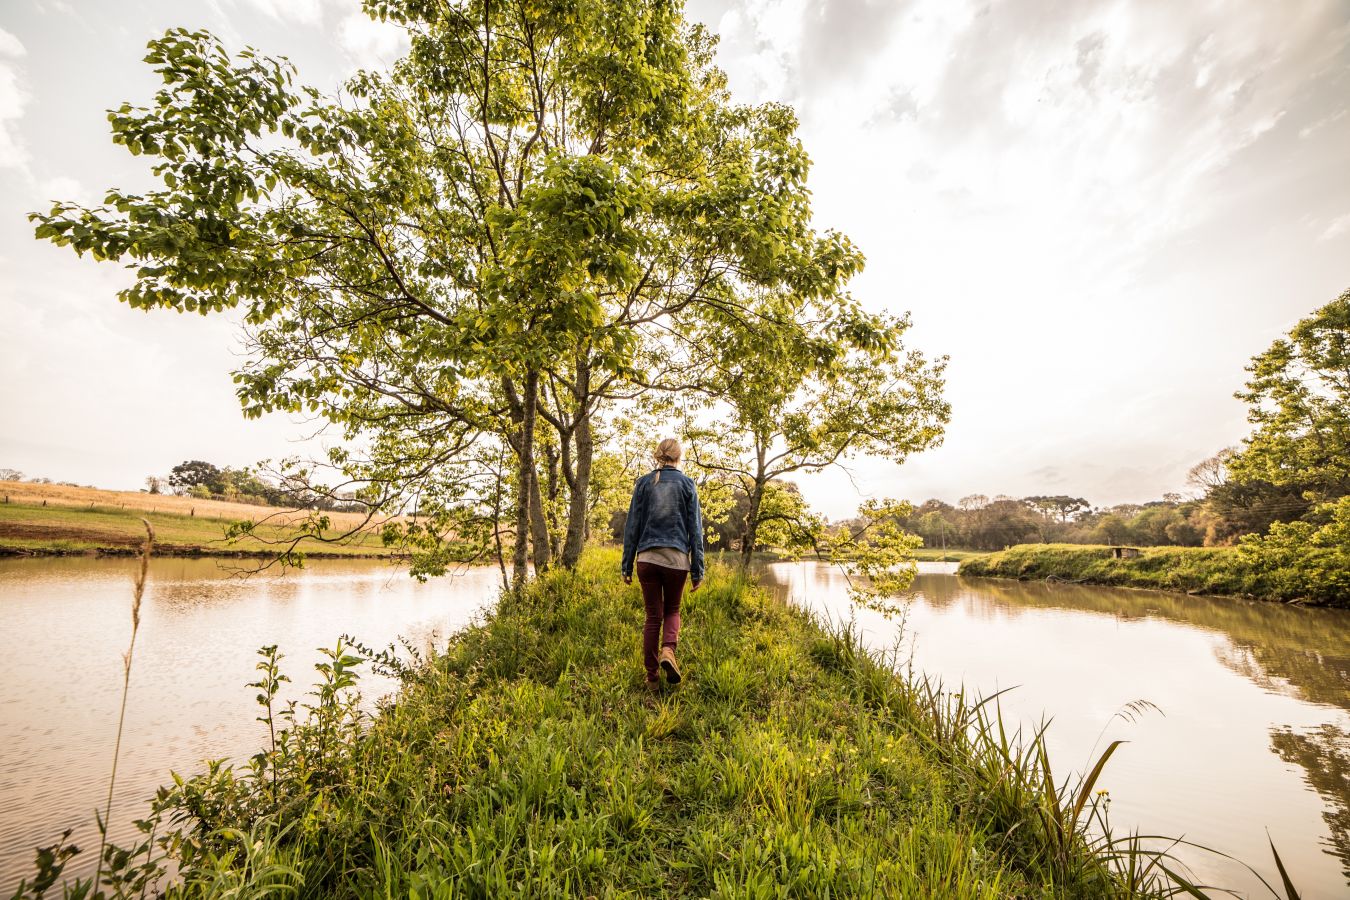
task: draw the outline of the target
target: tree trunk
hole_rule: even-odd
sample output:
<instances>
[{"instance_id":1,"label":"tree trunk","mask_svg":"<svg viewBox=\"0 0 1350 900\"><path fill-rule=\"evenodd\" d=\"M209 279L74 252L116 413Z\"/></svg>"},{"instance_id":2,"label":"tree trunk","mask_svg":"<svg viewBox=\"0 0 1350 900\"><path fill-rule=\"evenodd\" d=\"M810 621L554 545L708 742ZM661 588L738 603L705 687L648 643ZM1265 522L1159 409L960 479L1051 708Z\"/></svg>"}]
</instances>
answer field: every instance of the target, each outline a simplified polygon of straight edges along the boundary
<instances>
[{"instance_id":1,"label":"tree trunk","mask_svg":"<svg viewBox=\"0 0 1350 900\"><path fill-rule=\"evenodd\" d=\"M509 588L509 581L504 557L501 533L501 525L502 499L504 483L504 471L503 460L500 456L494 471L493 517L493 537L497 562L500 570L504 590Z\"/></svg>"},{"instance_id":2,"label":"tree trunk","mask_svg":"<svg viewBox=\"0 0 1350 900\"><path fill-rule=\"evenodd\" d=\"M566 538L562 555L562 566L573 570L578 563L585 545L589 507L589 484L594 450L590 408L590 373L588 357L583 353L578 356L575 386L578 405L577 416L573 432L576 450L575 469L570 480L571 489Z\"/></svg>"},{"instance_id":3,"label":"tree trunk","mask_svg":"<svg viewBox=\"0 0 1350 900\"><path fill-rule=\"evenodd\" d=\"M513 384L507 379L502 380L518 427L516 447L518 457L515 532L513 555L513 588L519 590L529 578L529 550L531 489L534 479L534 433L539 380L537 370L529 369L526 374L523 396L517 396Z\"/></svg>"},{"instance_id":4,"label":"tree trunk","mask_svg":"<svg viewBox=\"0 0 1350 900\"><path fill-rule=\"evenodd\" d=\"M567 534L561 563L568 568L575 568L584 548L589 507L589 483L594 449L589 412L581 414L575 429L576 453L575 484L571 492Z\"/></svg>"},{"instance_id":5,"label":"tree trunk","mask_svg":"<svg viewBox=\"0 0 1350 900\"><path fill-rule=\"evenodd\" d=\"M755 477L749 498L749 507L747 511L742 547L741 571L748 571L756 547L761 505L766 484L768 480L765 473L765 446L757 439L756 444L757 465Z\"/></svg>"},{"instance_id":6,"label":"tree trunk","mask_svg":"<svg viewBox=\"0 0 1350 900\"><path fill-rule=\"evenodd\" d=\"M530 470L529 499L530 521L530 536L533 547L533 559L536 576L543 574L548 568L551 558L549 531L543 508L539 477L536 469L532 464Z\"/></svg>"},{"instance_id":7,"label":"tree trunk","mask_svg":"<svg viewBox=\"0 0 1350 900\"><path fill-rule=\"evenodd\" d=\"M763 483L756 479L749 498L749 507L747 511L742 541L740 566L742 571L748 571L756 547L760 508L763 495Z\"/></svg>"},{"instance_id":8,"label":"tree trunk","mask_svg":"<svg viewBox=\"0 0 1350 900\"><path fill-rule=\"evenodd\" d=\"M559 470L559 450L550 444L545 450L547 477L547 492L548 504L546 513L548 541L550 552L550 560L559 558L561 552L562 530L559 525L558 516L560 483Z\"/></svg>"}]
</instances>

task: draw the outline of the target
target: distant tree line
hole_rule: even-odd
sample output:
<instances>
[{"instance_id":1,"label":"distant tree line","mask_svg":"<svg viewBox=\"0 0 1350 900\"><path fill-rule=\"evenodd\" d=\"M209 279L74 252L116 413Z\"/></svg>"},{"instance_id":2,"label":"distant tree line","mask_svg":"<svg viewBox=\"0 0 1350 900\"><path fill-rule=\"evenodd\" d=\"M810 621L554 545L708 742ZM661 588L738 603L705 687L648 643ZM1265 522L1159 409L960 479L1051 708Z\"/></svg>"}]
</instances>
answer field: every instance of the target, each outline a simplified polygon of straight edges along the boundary
<instances>
[{"instance_id":1,"label":"distant tree line","mask_svg":"<svg viewBox=\"0 0 1350 900\"><path fill-rule=\"evenodd\" d=\"M355 511L365 508L354 499L311 484L303 478L289 475L275 481L250 468L221 467L203 460L187 460L173 467L168 476L150 476L146 478L147 492L154 494L170 492L181 496L274 506L332 511Z\"/></svg>"},{"instance_id":2,"label":"distant tree line","mask_svg":"<svg viewBox=\"0 0 1350 900\"><path fill-rule=\"evenodd\" d=\"M55 481L51 478L38 476L29 477L21 470L9 467L0 467L0 482L26 482L32 484L39 484L75 487L88 487L71 481Z\"/></svg>"},{"instance_id":3,"label":"distant tree line","mask_svg":"<svg viewBox=\"0 0 1350 900\"><path fill-rule=\"evenodd\" d=\"M1122 545L1239 546L1248 555L1290 572L1313 566L1325 566L1325 577L1343 577L1350 591L1350 376L1350 295L1350 290L1303 320L1249 364L1247 386L1236 395L1248 403L1253 432L1238 446L1227 448L1195 465L1188 473L1189 498L1174 493L1146 503L1094 508L1086 499L1067 496L967 496L954 505L930 499L899 518L900 526L923 537L926 546L994 550L1021 543L1054 542Z\"/></svg>"},{"instance_id":4,"label":"distant tree line","mask_svg":"<svg viewBox=\"0 0 1350 900\"><path fill-rule=\"evenodd\" d=\"M929 499L898 519L901 527L924 538L925 547L994 550L1021 543L1055 542L1070 543L1202 546L1205 534L1196 520L1200 504L1173 494L1144 504L1120 504L1096 509L1086 499L1064 495L1023 497L970 495L953 505L937 499Z\"/></svg>"}]
</instances>

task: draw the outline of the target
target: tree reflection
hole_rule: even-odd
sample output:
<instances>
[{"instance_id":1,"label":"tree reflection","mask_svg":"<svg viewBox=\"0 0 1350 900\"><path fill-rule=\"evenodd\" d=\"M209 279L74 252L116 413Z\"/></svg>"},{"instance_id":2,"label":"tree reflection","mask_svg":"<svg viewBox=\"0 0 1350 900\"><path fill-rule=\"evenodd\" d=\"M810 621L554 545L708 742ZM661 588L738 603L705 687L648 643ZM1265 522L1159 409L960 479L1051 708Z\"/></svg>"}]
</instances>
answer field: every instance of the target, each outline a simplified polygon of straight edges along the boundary
<instances>
[{"instance_id":1,"label":"tree reflection","mask_svg":"<svg viewBox=\"0 0 1350 900\"><path fill-rule=\"evenodd\" d=\"M1005 580L921 576L916 582L926 601L939 608L974 595L992 599L1011 611L1019 607L1067 609L1106 614L1122 619L1161 618L1225 634L1233 645L1216 653L1222 665L1250 679L1266 690L1290 694L1306 701L1350 710L1350 612L1230 598L1201 597L1167 592Z\"/></svg>"},{"instance_id":2,"label":"tree reflection","mask_svg":"<svg viewBox=\"0 0 1350 900\"><path fill-rule=\"evenodd\" d=\"M1331 848L1327 851L1340 860L1344 876L1350 881L1350 735L1329 723L1312 732L1301 734L1285 728L1272 731L1272 746L1282 760L1302 766L1306 781L1323 798L1325 805L1323 816L1331 833Z\"/></svg>"}]
</instances>

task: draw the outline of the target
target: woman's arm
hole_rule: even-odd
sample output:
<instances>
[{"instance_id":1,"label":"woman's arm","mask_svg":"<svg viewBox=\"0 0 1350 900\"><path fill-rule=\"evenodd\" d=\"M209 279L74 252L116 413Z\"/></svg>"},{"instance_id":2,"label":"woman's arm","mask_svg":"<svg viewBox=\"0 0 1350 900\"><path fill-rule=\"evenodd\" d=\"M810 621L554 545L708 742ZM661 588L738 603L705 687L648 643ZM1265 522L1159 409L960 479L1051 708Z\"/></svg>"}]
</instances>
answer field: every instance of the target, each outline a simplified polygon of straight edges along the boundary
<instances>
[{"instance_id":1,"label":"woman's arm","mask_svg":"<svg viewBox=\"0 0 1350 900\"><path fill-rule=\"evenodd\" d=\"M639 523L641 518L645 513L645 493L642 489L643 483L641 477L635 485L626 519L624 530L623 551L621 569L622 575L626 582L631 582L636 552L636 546L639 535Z\"/></svg>"},{"instance_id":2,"label":"woman's arm","mask_svg":"<svg viewBox=\"0 0 1350 900\"><path fill-rule=\"evenodd\" d=\"M696 486L691 479L690 484L690 498L686 508L686 527L689 535L690 549L690 574L691 580L696 587L701 582L704 576L704 542L700 503Z\"/></svg>"}]
</instances>

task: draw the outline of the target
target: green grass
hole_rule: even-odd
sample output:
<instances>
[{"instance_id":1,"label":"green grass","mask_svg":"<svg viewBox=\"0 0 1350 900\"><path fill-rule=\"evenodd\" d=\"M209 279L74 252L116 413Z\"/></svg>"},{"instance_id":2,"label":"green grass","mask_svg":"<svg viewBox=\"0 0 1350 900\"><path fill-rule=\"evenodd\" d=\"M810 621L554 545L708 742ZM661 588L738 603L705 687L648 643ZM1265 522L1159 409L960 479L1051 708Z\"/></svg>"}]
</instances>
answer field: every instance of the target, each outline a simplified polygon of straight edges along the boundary
<instances>
[{"instance_id":1,"label":"green grass","mask_svg":"<svg viewBox=\"0 0 1350 900\"><path fill-rule=\"evenodd\" d=\"M960 562L968 559L989 555L986 551L921 547L911 551L915 559L922 561ZM790 554L770 549L755 552L754 559L759 562L794 561L800 559L810 560L816 558L811 552ZM720 551L710 554L733 564L739 559L739 555L728 551Z\"/></svg>"},{"instance_id":2,"label":"green grass","mask_svg":"<svg viewBox=\"0 0 1350 900\"><path fill-rule=\"evenodd\" d=\"M968 559L979 558L989 554L985 551L923 547L912 551L916 559L924 561L962 562Z\"/></svg>"},{"instance_id":3,"label":"green grass","mask_svg":"<svg viewBox=\"0 0 1350 900\"><path fill-rule=\"evenodd\" d=\"M224 537L229 520L98 506L91 507L49 506L9 503L0 505L0 551L42 553L136 552L145 535L141 519L149 520L156 532L156 555L193 554L222 555L277 553L278 547L248 535L229 542ZM339 544L302 543L299 548L310 555L364 556L388 554L378 533L364 533L352 541ZM258 535L270 543L291 540L301 532L295 527L266 525L258 527ZM256 518L260 519L276 510L260 508Z\"/></svg>"},{"instance_id":4,"label":"green grass","mask_svg":"<svg viewBox=\"0 0 1350 900\"><path fill-rule=\"evenodd\" d=\"M1108 546L1061 544L1026 544L961 563L960 575L1038 579L1050 578L1101 585L1135 587L1215 595L1239 596L1267 600L1300 600L1334 606L1350 606L1350 599L1331 589L1320 591L1317 585L1296 584L1259 569L1234 548L1145 547L1137 558L1114 559Z\"/></svg>"},{"instance_id":5,"label":"green grass","mask_svg":"<svg viewBox=\"0 0 1350 900\"><path fill-rule=\"evenodd\" d=\"M578 573L556 572L503 601L487 619L457 636L441 656L399 664L403 693L371 722L360 716L345 690L360 659L341 646L332 652L308 715L274 716L279 738L239 772L221 766L162 790L144 828L169 843L180 880L171 893L249 897L273 891L303 896L528 897L929 897L940 898L1161 896L1134 845L1092 837L1087 822L1101 820L1090 778L1067 786L1053 778L1040 739L1010 736L992 708L897 675L890 659L865 652L852 629L827 629L718 566L685 602L680 652L686 681L658 698L646 693L640 662L641 599L618 579L616 551L589 552ZM111 874L133 892L166 864L149 843L122 856ZM275 684L274 659L264 654L258 688L264 705Z\"/></svg>"}]
</instances>

